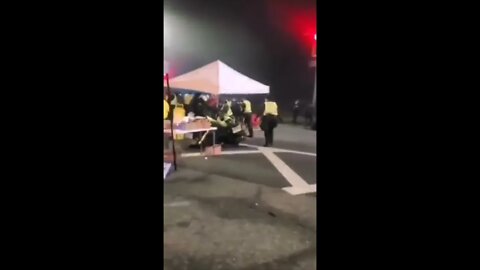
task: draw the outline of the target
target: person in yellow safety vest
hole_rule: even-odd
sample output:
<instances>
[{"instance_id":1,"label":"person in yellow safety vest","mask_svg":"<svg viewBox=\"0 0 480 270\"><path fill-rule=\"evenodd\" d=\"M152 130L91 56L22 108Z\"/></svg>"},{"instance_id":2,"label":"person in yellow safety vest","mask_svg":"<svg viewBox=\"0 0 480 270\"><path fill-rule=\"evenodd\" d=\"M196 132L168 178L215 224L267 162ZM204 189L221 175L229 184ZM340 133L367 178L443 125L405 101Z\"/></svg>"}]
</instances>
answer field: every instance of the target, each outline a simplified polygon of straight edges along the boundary
<instances>
[{"instance_id":1,"label":"person in yellow safety vest","mask_svg":"<svg viewBox=\"0 0 480 270\"><path fill-rule=\"evenodd\" d=\"M171 105L173 106L173 116L174 124L182 121L182 120L186 115L186 111L184 105L182 104L182 100L178 99L177 98L177 102L175 106Z\"/></svg>"},{"instance_id":2,"label":"person in yellow safety vest","mask_svg":"<svg viewBox=\"0 0 480 270\"><path fill-rule=\"evenodd\" d=\"M278 110L278 106L276 102L269 100L269 98L265 98L264 109L261 126L261 128L264 132L265 136L265 147L272 146L273 144L273 131L276 126L277 126Z\"/></svg>"},{"instance_id":3,"label":"person in yellow safety vest","mask_svg":"<svg viewBox=\"0 0 480 270\"><path fill-rule=\"evenodd\" d=\"M252 111L251 102L245 98L242 99L244 107L243 112L245 124L246 124L248 131L249 132L248 137L253 137L252 117Z\"/></svg>"},{"instance_id":4,"label":"person in yellow safety vest","mask_svg":"<svg viewBox=\"0 0 480 270\"><path fill-rule=\"evenodd\" d=\"M164 113L164 120L168 118L170 109L170 106L166 99L164 97L163 101Z\"/></svg>"}]
</instances>

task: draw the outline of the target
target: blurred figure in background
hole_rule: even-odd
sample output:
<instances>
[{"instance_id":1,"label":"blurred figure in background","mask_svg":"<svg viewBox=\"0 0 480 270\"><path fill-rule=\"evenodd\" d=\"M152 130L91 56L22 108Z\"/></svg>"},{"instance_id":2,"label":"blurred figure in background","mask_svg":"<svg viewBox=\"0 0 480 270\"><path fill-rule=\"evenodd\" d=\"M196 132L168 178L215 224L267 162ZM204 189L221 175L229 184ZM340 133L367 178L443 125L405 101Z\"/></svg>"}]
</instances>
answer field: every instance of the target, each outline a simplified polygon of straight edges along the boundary
<instances>
[{"instance_id":1,"label":"blurred figure in background","mask_svg":"<svg viewBox=\"0 0 480 270\"><path fill-rule=\"evenodd\" d=\"M298 99L294 102L293 111L293 123L296 124L297 124L297 119L300 112L300 102Z\"/></svg>"},{"instance_id":2,"label":"blurred figure in background","mask_svg":"<svg viewBox=\"0 0 480 270\"><path fill-rule=\"evenodd\" d=\"M192 108L191 104L193 99L193 95L191 94L185 94L183 98L184 100L184 106L187 113L188 113L192 112Z\"/></svg>"},{"instance_id":3,"label":"blurred figure in background","mask_svg":"<svg viewBox=\"0 0 480 270\"><path fill-rule=\"evenodd\" d=\"M191 110L190 111L194 113L195 116L206 116L204 115L205 109L205 101L200 93L196 93L193 97L190 102L190 106Z\"/></svg>"},{"instance_id":4,"label":"blurred figure in background","mask_svg":"<svg viewBox=\"0 0 480 270\"><path fill-rule=\"evenodd\" d=\"M235 99L232 99L231 104L231 109L234 117L237 123L243 123L243 107L241 103Z\"/></svg>"},{"instance_id":5,"label":"blurred figure in background","mask_svg":"<svg viewBox=\"0 0 480 270\"><path fill-rule=\"evenodd\" d=\"M206 111L205 116L207 116L211 118L215 118L218 113L218 99L217 99L214 97L210 97L207 101Z\"/></svg>"},{"instance_id":6,"label":"blurred figure in background","mask_svg":"<svg viewBox=\"0 0 480 270\"><path fill-rule=\"evenodd\" d=\"M314 109L312 104L309 104L306 109L305 112L305 125L309 127L312 125L313 121L313 115L314 113L313 109Z\"/></svg>"}]
</instances>

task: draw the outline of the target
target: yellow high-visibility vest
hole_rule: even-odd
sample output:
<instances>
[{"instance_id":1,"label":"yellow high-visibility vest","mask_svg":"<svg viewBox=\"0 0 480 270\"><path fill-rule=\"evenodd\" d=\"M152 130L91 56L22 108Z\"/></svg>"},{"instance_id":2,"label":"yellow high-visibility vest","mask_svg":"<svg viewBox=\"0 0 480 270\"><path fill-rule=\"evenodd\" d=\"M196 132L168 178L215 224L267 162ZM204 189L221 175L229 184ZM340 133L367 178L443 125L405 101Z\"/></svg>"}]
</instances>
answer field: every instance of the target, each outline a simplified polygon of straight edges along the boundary
<instances>
[{"instance_id":1,"label":"yellow high-visibility vest","mask_svg":"<svg viewBox=\"0 0 480 270\"><path fill-rule=\"evenodd\" d=\"M252 113L251 106L251 102L247 100L244 100L243 103L245 104L245 108L244 113Z\"/></svg>"},{"instance_id":2,"label":"yellow high-visibility vest","mask_svg":"<svg viewBox=\"0 0 480 270\"><path fill-rule=\"evenodd\" d=\"M163 102L164 100L164 120L168 118L168 115L170 110L170 106L168 102L164 99Z\"/></svg>"},{"instance_id":3,"label":"yellow high-visibility vest","mask_svg":"<svg viewBox=\"0 0 480 270\"><path fill-rule=\"evenodd\" d=\"M186 115L186 111L182 104L177 104L173 110L173 123L176 124L180 123Z\"/></svg>"},{"instance_id":4,"label":"yellow high-visibility vest","mask_svg":"<svg viewBox=\"0 0 480 270\"><path fill-rule=\"evenodd\" d=\"M186 115L186 111L183 106L182 104L177 104L173 110L173 123L175 124L179 124L183 119ZM176 134L175 137L176 140L183 140L184 138L184 134Z\"/></svg>"},{"instance_id":5,"label":"yellow high-visibility vest","mask_svg":"<svg viewBox=\"0 0 480 270\"><path fill-rule=\"evenodd\" d=\"M267 102L265 102L265 108L264 115L270 114L276 116L278 116L278 107L276 103L277 102L273 102L269 101Z\"/></svg>"}]
</instances>

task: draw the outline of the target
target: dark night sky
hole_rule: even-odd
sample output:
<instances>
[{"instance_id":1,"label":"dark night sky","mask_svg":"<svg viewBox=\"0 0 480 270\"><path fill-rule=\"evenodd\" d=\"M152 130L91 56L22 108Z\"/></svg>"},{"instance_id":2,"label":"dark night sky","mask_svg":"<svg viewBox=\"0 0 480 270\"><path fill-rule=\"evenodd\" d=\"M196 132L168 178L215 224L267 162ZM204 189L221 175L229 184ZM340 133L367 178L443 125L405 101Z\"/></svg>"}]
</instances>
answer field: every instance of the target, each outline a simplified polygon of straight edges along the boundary
<instances>
[{"instance_id":1,"label":"dark night sky","mask_svg":"<svg viewBox=\"0 0 480 270\"><path fill-rule=\"evenodd\" d=\"M314 70L308 67L313 35L316 31L316 0L237 0L233 1L217 0L164 0L164 28L165 58L171 65L173 76L181 74L202 66L218 59L240 72L271 87L271 92L280 104L289 107L295 98L311 100L313 92Z\"/></svg>"}]
</instances>

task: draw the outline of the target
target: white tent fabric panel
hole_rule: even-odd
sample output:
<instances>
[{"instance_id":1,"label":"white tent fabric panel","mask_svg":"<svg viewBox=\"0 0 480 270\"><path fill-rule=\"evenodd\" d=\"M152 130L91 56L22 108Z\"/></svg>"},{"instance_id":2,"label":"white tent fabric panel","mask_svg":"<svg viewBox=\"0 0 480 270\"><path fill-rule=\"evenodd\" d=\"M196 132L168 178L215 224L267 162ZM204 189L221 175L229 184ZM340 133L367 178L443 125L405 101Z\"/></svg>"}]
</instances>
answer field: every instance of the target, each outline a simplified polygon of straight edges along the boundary
<instances>
[{"instance_id":1,"label":"white tent fabric panel","mask_svg":"<svg viewBox=\"0 0 480 270\"><path fill-rule=\"evenodd\" d=\"M174 78L170 80L170 87L173 88L193 90L215 95L228 94L269 94L269 86L262 84L236 71L222 62L218 60L214 62L190 72L187 73Z\"/></svg>"},{"instance_id":2,"label":"white tent fabric panel","mask_svg":"<svg viewBox=\"0 0 480 270\"><path fill-rule=\"evenodd\" d=\"M218 82L218 66L215 62L205 66L174 78L170 79L170 87L172 88L185 89L203 92L213 94L218 91L219 87ZM166 86L166 82L164 85Z\"/></svg>"},{"instance_id":3,"label":"white tent fabric panel","mask_svg":"<svg viewBox=\"0 0 480 270\"><path fill-rule=\"evenodd\" d=\"M220 94L269 94L269 86L265 85L250 78L236 71L222 62L218 61L219 65L220 75L219 73Z\"/></svg>"}]
</instances>

